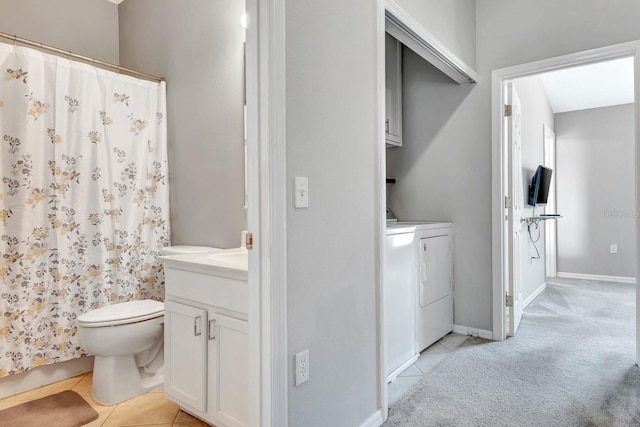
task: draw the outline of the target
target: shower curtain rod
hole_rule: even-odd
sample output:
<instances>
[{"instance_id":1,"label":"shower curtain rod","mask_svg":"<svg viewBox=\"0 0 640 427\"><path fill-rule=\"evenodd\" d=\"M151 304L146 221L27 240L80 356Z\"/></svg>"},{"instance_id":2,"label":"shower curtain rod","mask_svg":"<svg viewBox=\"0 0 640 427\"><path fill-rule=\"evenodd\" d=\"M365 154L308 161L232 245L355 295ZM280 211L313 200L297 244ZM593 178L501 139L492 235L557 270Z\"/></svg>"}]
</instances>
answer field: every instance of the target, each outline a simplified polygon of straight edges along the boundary
<instances>
[{"instance_id":1,"label":"shower curtain rod","mask_svg":"<svg viewBox=\"0 0 640 427\"><path fill-rule=\"evenodd\" d=\"M118 72L122 72L133 75L136 77L158 82L165 81L164 78L137 71L114 64L81 55L37 42L22 38L18 36L0 32L0 37L12 40L24 44L38 48L54 52L72 58L86 62L118 70Z\"/></svg>"}]
</instances>

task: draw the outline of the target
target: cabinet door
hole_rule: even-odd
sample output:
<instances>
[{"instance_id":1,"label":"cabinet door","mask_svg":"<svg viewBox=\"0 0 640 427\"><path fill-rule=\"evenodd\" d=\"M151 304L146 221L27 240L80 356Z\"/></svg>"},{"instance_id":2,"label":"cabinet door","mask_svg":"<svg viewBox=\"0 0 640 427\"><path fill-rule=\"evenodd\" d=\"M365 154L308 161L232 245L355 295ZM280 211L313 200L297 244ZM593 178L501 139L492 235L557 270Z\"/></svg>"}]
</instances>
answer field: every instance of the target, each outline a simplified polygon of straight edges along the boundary
<instances>
[{"instance_id":1,"label":"cabinet door","mask_svg":"<svg viewBox=\"0 0 640 427\"><path fill-rule=\"evenodd\" d=\"M385 124L386 138L385 136L387 146L402 146L402 44L389 34L385 33L385 75L386 91L385 102L386 120Z\"/></svg>"},{"instance_id":2,"label":"cabinet door","mask_svg":"<svg viewBox=\"0 0 640 427\"><path fill-rule=\"evenodd\" d=\"M210 391L211 395L210 402L213 406L214 417L229 427L244 427L248 425L248 365L248 322L217 314L212 314L210 320L209 348L211 353L210 367L212 370L210 378Z\"/></svg>"},{"instance_id":3,"label":"cabinet door","mask_svg":"<svg viewBox=\"0 0 640 427\"><path fill-rule=\"evenodd\" d=\"M206 332L207 318L207 311L202 309L170 301L165 301L165 324L164 328L165 344L165 383L164 387L167 397L188 409L206 412L207 392L207 336Z\"/></svg>"}]
</instances>

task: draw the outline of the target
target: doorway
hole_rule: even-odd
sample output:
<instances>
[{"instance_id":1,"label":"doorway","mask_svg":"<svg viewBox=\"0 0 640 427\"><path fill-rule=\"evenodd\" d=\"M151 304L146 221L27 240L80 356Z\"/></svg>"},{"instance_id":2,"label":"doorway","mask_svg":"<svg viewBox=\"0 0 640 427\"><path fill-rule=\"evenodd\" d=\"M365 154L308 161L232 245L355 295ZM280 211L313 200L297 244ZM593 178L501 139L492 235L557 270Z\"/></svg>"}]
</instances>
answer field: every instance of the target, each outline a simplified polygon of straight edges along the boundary
<instances>
[{"instance_id":1,"label":"doorway","mask_svg":"<svg viewBox=\"0 0 640 427\"><path fill-rule=\"evenodd\" d=\"M627 57L634 57L636 65L640 47L640 43L632 42L535 62L492 71L492 171L493 213L492 217L493 233L493 338L499 340L505 339L508 331L504 316L507 311L507 295L513 295L515 282L513 276L514 269L518 267L518 258L514 257L516 249L510 238L511 231L514 229L513 214L509 199L512 195L512 182L509 178L508 167L511 153L507 144L507 134L504 124L504 101L507 91L507 84L515 79L567 68L597 63ZM637 107L634 114L634 141L636 149L635 165L637 171L638 135ZM541 163L554 162L550 151L552 136L548 131L544 139L548 141L547 157ZM634 91L637 99L638 91L639 71L637 65L634 70ZM553 274L555 266L547 266L546 270ZM636 232L635 241L637 242L638 218L636 218ZM508 311L516 311L518 307L510 307ZM638 261L637 256L634 261L637 267ZM638 189L636 184L636 199Z\"/></svg>"}]
</instances>

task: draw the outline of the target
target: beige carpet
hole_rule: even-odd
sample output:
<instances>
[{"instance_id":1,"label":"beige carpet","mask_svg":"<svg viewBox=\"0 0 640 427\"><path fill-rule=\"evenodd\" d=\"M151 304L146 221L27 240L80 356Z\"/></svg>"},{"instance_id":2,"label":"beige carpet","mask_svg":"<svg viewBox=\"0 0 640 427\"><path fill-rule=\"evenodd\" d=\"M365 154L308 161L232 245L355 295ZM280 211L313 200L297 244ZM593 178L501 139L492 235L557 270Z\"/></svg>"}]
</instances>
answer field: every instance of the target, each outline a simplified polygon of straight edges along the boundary
<instances>
[{"instance_id":1,"label":"beige carpet","mask_svg":"<svg viewBox=\"0 0 640 427\"><path fill-rule=\"evenodd\" d=\"M640 426L640 369L636 364L636 285L563 279L555 281L526 308L516 336L499 343L470 338L457 350L449 354L403 397L391 406L385 427L621 427Z\"/></svg>"},{"instance_id":2,"label":"beige carpet","mask_svg":"<svg viewBox=\"0 0 640 427\"><path fill-rule=\"evenodd\" d=\"M20 427L35 426L58 427L75 427L84 425L98 418L98 413L79 395L73 391L68 390L39 399L17 405L0 411L0 427Z\"/></svg>"}]
</instances>

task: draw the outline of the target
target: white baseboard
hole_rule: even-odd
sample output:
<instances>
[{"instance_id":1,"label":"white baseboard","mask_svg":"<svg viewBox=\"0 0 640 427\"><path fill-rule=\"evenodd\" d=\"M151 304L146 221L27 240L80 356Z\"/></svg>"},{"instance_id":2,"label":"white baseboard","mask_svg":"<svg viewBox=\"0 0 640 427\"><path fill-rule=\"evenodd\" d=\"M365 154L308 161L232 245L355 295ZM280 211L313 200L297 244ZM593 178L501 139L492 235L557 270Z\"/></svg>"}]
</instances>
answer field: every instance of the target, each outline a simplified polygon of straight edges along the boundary
<instances>
[{"instance_id":1,"label":"white baseboard","mask_svg":"<svg viewBox=\"0 0 640 427\"><path fill-rule=\"evenodd\" d=\"M416 354L387 376L387 383L389 383L395 380L399 375L400 374L409 367L416 362L419 357L419 354Z\"/></svg>"},{"instance_id":2,"label":"white baseboard","mask_svg":"<svg viewBox=\"0 0 640 427\"><path fill-rule=\"evenodd\" d=\"M600 275L588 274L576 273L558 272L556 277L563 278L589 280L603 281L620 283L624 283L635 284L637 279L633 277L613 276Z\"/></svg>"},{"instance_id":3,"label":"white baseboard","mask_svg":"<svg viewBox=\"0 0 640 427\"><path fill-rule=\"evenodd\" d=\"M475 328L459 325L454 325L453 332L455 333L477 337L484 339L491 340L493 339L493 335L492 331Z\"/></svg>"},{"instance_id":4,"label":"white baseboard","mask_svg":"<svg viewBox=\"0 0 640 427\"><path fill-rule=\"evenodd\" d=\"M360 427L378 427L382 425L384 421L383 416L382 410L378 410L378 411L368 418L365 422L360 425Z\"/></svg>"},{"instance_id":5,"label":"white baseboard","mask_svg":"<svg viewBox=\"0 0 640 427\"><path fill-rule=\"evenodd\" d=\"M84 357L54 364L42 366L26 372L0 378L0 399L60 381L92 371L93 367L94 357Z\"/></svg>"},{"instance_id":6,"label":"white baseboard","mask_svg":"<svg viewBox=\"0 0 640 427\"><path fill-rule=\"evenodd\" d=\"M537 296L545 290L547 286L546 282L541 285L528 297L523 301L523 305L522 307L523 309L527 307Z\"/></svg>"}]
</instances>

